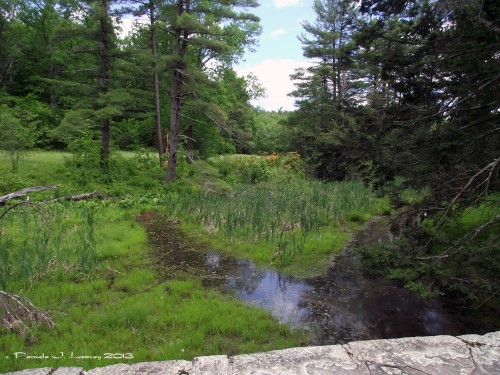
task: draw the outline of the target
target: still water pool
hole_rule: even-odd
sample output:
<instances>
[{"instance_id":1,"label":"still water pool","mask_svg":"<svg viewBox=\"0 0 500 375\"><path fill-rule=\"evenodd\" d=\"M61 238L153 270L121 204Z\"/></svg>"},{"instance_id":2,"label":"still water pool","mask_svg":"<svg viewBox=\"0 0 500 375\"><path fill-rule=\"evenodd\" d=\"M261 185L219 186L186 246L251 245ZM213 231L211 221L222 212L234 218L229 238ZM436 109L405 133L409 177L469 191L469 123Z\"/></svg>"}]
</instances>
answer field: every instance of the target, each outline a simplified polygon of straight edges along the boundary
<instances>
[{"instance_id":1,"label":"still water pool","mask_svg":"<svg viewBox=\"0 0 500 375\"><path fill-rule=\"evenodd\" d=\"M459 325L437 305L424 301L413 293L388 280L365 277L360 268L360 261L353 250L358 246L376 243L390 238L387 218L379 218L370 222L354 239L341 256L337 257L325 276L308 279L293 278L271 269L263 269L248 261L215 252L206 246L192 241L175 224L147 215L140 219L147 229L154 261L160 280L167 280L184 276L201 278L204 286L226 291L247 302L271 312L280 322L306 329L310 332L313 344L321 345L343 343L356 340L449 334L461 334Z\"/></svg>"}]
</instances>

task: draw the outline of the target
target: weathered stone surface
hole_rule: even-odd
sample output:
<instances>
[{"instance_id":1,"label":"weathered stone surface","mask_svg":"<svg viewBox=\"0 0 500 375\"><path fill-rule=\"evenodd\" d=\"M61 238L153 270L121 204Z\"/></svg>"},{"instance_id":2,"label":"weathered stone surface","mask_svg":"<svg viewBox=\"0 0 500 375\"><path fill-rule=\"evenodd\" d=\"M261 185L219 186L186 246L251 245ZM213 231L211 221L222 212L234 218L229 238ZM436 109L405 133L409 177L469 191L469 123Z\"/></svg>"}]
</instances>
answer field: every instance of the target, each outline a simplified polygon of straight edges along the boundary
<instances>
[{"instance_id":1,"label":"weathered stone surface","mask_svg":"<svg viewBox=\"0 0 500 375\"><path fill-rule=\"evenodd\" d=\"M379 340L350 343L344 346L352 355L353 359L362 366L363 370L372 375L383 374L470 374L475 368L468 348L461 339L450 336L436 336L434 337L392 339L394 340Z\"/></svg>"},{"instance_id":2,"label":"weathered stone surface","mask_svg":"<svg viewBox=\"0 0 500 375\"><path fill-rule=\"evenodd\" d=\"M458 337L468 346L475 368L474 374L500 374L500 332L493 332L495 333L490 333L483 336L475 335L467 335Z\"/></svg>"},{"instance_id":3,"label":"weathered stone surface","mask_svg":"<svg viewBox=\"0 0 500 375\"><path fill-rule=\"evenodd\" d=\"M52 372L51 375L79 375L83 374L84 370L83 368L77 367L61 367L63 368L59 368Z\"/></svg>"},{"instance_id":4,"label":"weathered stone surface","mask_svg":"<svg viewBox=\"0 0 500 375\"><path fill-rule=\"evenodd\" d=\"M52 370L52 368L39 368L37 369L29 369L15 372L11 372L4 374L7 375L48 375Z\"/></svg>"},{"instance_id":5,"label":"weathered stone surface","mask_svg":"<svg viewBox=\"0 0 500 375\"><path fill-rule=\"evenodd\" d=\"M198 357L193 360L192 368L190 372L189 370L189 375L194 375L217 374L228 374L230 370L230 365L228 356L223 355L218 355L214 356Z\"/></svg>"},{"instance_id":6,"label":"weathered stone surface","mask_svg":"<svg viewBox=\"0 0 500 375\"><path fill-rule=\"evenodd\" d=\"M132 364L131 365L121 364L113 365L105 367L93 369L85 372L85 375L126 375L145 374L143 375L152 374L179 374L188 373L192 366L192 362L181 360L176 360L174 361L147 362Z\"/></svg>"},{"instance_id":7,"label":"weathered stone surface","mask_svg":"<svg viewBox=\"0 0 500 375\"><path fill-rule=\"evenodd\" d=\"M354 375L403 374L442 374L475 375L479 374L500 375L500 331L484 335L444 336L409 338L355 342L343 345L297 348L228 357L223 355L198 357L191 361L170 361L115 365L84 371L80 368L65 368L53 369L49 368L33 369L10 373L8 375L137 375L142 374L201 375L276 375L292 374L313 375L350 374Z\"/></svg>"},{"instance_id":8,"label":"weathered stone surface","mask_svg":"<svg viewBox=\"0 0 500 375\"><path fill-rule=\"evenodd\" d=\"M230 358L231 366L231 370L230 374L274 375L283 374L300 374L315 375L346 374L359 373L357 364L353 362L346 351L339 345L333 346L295 348L256 354L241 355Z\"/></svg>"}]
</instances>

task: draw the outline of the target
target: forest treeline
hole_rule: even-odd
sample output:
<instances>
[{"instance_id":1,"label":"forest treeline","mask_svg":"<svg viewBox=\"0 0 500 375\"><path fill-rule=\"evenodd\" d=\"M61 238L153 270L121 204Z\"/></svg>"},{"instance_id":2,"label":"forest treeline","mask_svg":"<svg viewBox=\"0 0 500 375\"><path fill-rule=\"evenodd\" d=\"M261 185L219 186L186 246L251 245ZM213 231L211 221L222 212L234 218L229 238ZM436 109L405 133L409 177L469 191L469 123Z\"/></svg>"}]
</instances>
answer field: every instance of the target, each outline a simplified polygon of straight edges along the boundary
<instances>
[{"instance_id":1,"label":"forest treeline","mask_svg":"<svg viewBox=\"0 0 500 375\"><path fill-rule=\"evenodd\" d=\"M366 253L369 268L399 280L423 294L446 293L458 305L478 308L488 301L498 310L499 228L500 111L498 91L500 80L500 5L493 0L427 0L409 1L401 0L325 1L318 0L313 2L317 20L303 22L304 32L300 37L305 55L313 62L308 68L296 71L293 77L296 83L297 110L290 114L288 121L292 144L307 161L311 172L317 177L327 180L363 178L382 193L389 193L396 207L407 204L404 193L410 188L420 192L410 208L393 221L393 231L406 239Z\"/></svg>"},{"instance_id":2,"label":"forest treeline","mask_svg":"<svg viewBox=\"0 0 500 375\"><path fill-rule=\"evenodd\" d=\"M31 147L78 150L92 147L100 149L101 168L106 173L110 147L131 149L153 145L167 162L166 181L174 181L178 155L192 159L231 153L298 151L306 163L309 176L328 181L362 179L383 194L390 194L396 207L413 202L412 209L401 215L396 230L405 235L405 258L387 256L388 249L380 250L379 259L419 291L453 291L478 302L498 297L498 229L500 218L498 203L500 152L499 148L500 6L495 0L364 0L357 2L342 0L314 0L315 20L305 20L300 38L309 66L294 72L296 111L268 113L252 107L249 101L264 94L254 76L239 77L234 68L246 49L257 48L261 27L251 10L258 5L254 0L36 0L0 0L0 148L14 151ZM136 16L149 22L138 24L126 38L118 38L121 17ZM412 202L402 199L409 188L418 193ZM471 225L462 225L467 216ZM403 276L408 269L417 270Z\"/></svg>"},{"instance_id":3,"label":"forest treeline","mask_svg":"<svg viewBox=\"0 0 500 375\"><path fill-rule=\"evenodd\" d=\"M101 145L102 167L105 171L110 147L131 148L155 146L161 156L169 150L169 162L175 160L180 143L189 152L194 149L203 157L226 153L250 152L248 136L255 114L248 100L261 94L261 89L253 77L238 77L232 65L242 57L244 51L256 44L260 29L257 18L244 9L257 6L252 0L203 2L187 0L183 1L135 0L124 1L106 0L71 1L43 0L39 1L1 0L0 5L0 82L3 128L14 129L18 137L10 136L12 143L23 138L26 148L29 144L39 148L82 148L87 141L98 140ZM120 28L124 17L136 17L149 22L136 24L128 36L120 38ZM169 181L175 177L175 163L169 166ZM5 140L2 148L10 148Z\"/></svg>"}]
</instances>

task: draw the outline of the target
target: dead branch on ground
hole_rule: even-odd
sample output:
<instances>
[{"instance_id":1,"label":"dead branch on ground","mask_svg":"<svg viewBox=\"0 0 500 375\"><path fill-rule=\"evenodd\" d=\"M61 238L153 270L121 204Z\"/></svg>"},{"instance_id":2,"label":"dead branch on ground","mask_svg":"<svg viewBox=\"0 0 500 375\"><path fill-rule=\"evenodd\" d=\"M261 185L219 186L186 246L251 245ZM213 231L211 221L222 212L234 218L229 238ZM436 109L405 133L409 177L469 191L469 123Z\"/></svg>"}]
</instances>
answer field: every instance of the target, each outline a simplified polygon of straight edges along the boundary
<instances>
[{"instance_id":1,"label":"dead branch on ground","mask_svg":"<svg viewBox=\"0 0 500 375\"><path fill-rule=\"evenodd\" d=\"M25 188L20 190L0 197L0 205L4 205L6 201L10 200L11 199L23 196L26 196L28 193L33 192L51 190L57 189L59 187L55 186L40 186L36 187L31 187Z\"/></svg>"},{"instance_id":2,"label":"dead branch on ground","mask_svg":"<svg viewBox=\"0 0 500 375\"><path fill-rule=\"evenodd\" d=\"M0 324L8 331L14 331L22 334L26 332L28 325L35 323L41 324L45 324L50 328L54 327L54 323L46 313L32 304L26 297L7 293L3 291L0 291Z\"/></svg>"},{"instance_id":3,"label":"dead branch on ground","mask_svg":"<svg viewBox=\"0 0 500 375\"><path fill-rule=\"evenodd\" d=\"M23 205L42 204L51 203L61 201L77 201L95 198L102 200L104 200L108 198L103 194L98 191L92 191L94 192L80 194L57 198L49 200L41 201L31 201L28 199L24 201L15 203L4 210L0 215L0 221L8 212L16 207ZM31 192L57 189L57 186L41 186L37 187L31 187L20 190L0 197L0 206L5 205L5 201L6 202L11 199L24 196Z\"/></svg>"}]
</instances>

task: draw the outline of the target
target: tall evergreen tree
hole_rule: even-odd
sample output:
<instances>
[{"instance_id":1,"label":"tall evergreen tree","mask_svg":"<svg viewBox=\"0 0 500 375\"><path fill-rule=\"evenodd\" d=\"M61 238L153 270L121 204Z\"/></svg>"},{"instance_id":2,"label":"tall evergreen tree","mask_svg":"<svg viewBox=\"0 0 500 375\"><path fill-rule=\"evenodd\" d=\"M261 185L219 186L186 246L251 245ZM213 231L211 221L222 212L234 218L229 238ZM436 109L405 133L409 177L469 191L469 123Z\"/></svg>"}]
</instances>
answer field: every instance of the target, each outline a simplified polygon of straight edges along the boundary
<instances>
[{"instance_id":1,"label":"tall evergreen tree","mask_svg":"<svg viewBox=\"0 0 500 375\"><path fill-rule=\"evenodd\" d=\"M360 85L357 69L352 54L355 47L353 41L357 16L357 5L351 1L343 0L315 0L313 7L316 13L316 19L314 23L306 21L303 25L305 32L300 38L303 45L304 56L311 60L310 68L297 70L292 77L296 82L296 90L290 94L297 97L298 111L290 116L290 124L294 129L295 145L308 161L315 175L324 179L344 179L348 173L341 156L346 152L338 140L338 135L350 121L349 109L359 100L358 89Z\"/></svg>"},{"instance_id":2,"label":"tall evergreen tree","mask_svg":"<svg viewBox=\"0 0 500 375\"><path fill-rule=\"evenodd\" d=\"M211 54L214 59L223 60L239 54L242 51L231 47L231 38L238 34L230 30L231 25L235 25L248 23L253 24L258 23L258 18L251 14L244 11L236 11L237 7L247 8L258 6L254 0L231 0L207 2L196 0L177 0L172 6L175 11L175 16L171 23L171 32L174 38L174 48L170 61L172 73L170 124L169 157L166 181L171 182L175 177L178 155L181 114L183 103L189 93L193 95L190 85L196 82L189 78L196 77L200 79L199 62L191 60L190 48L199 52L201 49Z\"/></svg>"},{"instance_id":3,"label":"tall evergreen tree","mask_svg":"<svg viewBox=\"0 0 500 375\"><path fill-rule=\"evenodd\" d=\"M378 108L376 116L385 120L373 131L383 135L378 147L390 150L389 157L374 165L376 173L380 175L405 176L411 185L433 187L433 198L442 203L432 202L431 206L440 211L453 201L453 207L458 208L461 201L465 207L475 202L480 195L487 194L487 190L479 187L498 188L498 170L500 161L497 147L499 134L499 102L495 94L499 78L498 73L500 66L498 55L500 49L498 21L500 7L493 2L477 1L462 2L454 1L423 1L362 1L362 10L376 20L363 31L363 38L381 46L383 53L378 55L383 77L387 84L389 99L382 108Z\"/></svg>"},{"instance_id":4,"label":"tall evergreen tree","mask_svg":"<svg viewBox=\"0 0 500 375\"><path fill-rule=\"evenodd\" d=\"M398 254L387 263L414 289L427 293L440 292L453 297L453 302L468 307L477 306L498 309L498 281L499 263L498 250L499 204L497 196L500 189L500 102L497 95L500 69L500 6L498 2L475 0L465 2L444 0L392 1L363 0L360 7L368 21L358 34L361 45L378 46L379 53L365 57L380 68L380 77L384 84L375 92L377 100L362 109L364 117L357 120L363 132L351 132L350 139L356 146L356 153L369 162L365 164L381 186L385 186L399 204L401 190L410 187L427 192L416 205L403 213L393 225L406 239ZM461 221L473 207L483 216L466 225ZM392 184L397 177L404 183Z\"/></svg>"}]
</instances>

